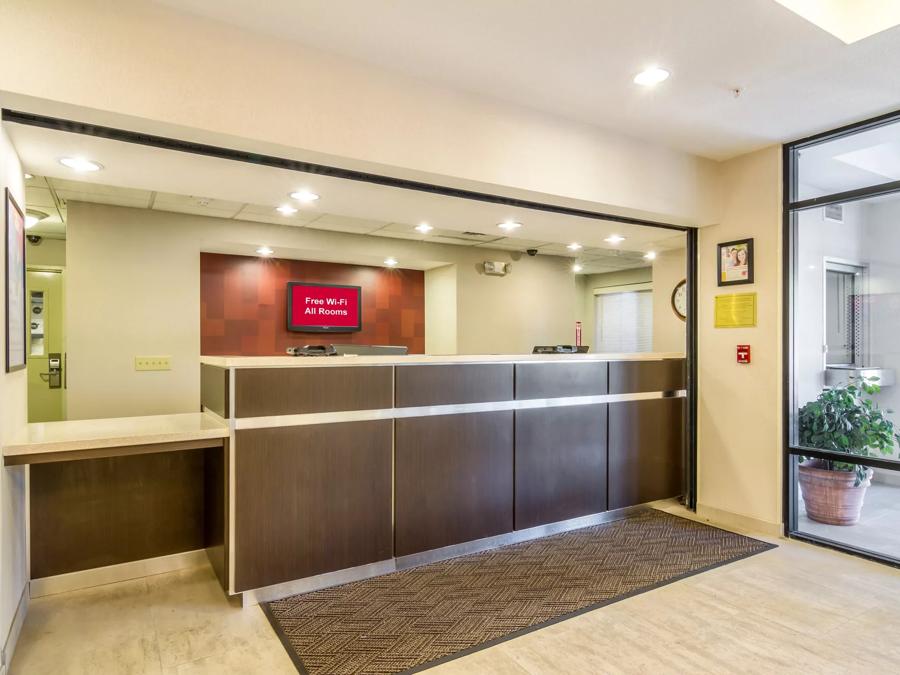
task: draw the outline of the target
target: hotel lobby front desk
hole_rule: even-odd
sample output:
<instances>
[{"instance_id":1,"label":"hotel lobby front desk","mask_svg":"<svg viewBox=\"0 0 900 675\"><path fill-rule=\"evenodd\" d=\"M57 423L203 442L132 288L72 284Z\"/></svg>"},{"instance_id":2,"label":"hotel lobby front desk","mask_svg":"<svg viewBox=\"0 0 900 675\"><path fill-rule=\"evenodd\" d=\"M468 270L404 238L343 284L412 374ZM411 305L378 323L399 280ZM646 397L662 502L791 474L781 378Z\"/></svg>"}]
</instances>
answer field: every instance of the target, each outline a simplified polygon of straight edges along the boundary
<instances>
[{"instance_id":1,"label":"hotel lobby front desk","mask_svg":"<svg viewBox=\"0 0 900 675\"><path fill-rule=\"evenodd\" d=\"M589 355L344 357L202 357L202 408L223 419L228 428L226 556L223 585L252 603L615 518L636 505L681 494L685 437L685 362L680 354Z\"/></svg>"}]
</instances>

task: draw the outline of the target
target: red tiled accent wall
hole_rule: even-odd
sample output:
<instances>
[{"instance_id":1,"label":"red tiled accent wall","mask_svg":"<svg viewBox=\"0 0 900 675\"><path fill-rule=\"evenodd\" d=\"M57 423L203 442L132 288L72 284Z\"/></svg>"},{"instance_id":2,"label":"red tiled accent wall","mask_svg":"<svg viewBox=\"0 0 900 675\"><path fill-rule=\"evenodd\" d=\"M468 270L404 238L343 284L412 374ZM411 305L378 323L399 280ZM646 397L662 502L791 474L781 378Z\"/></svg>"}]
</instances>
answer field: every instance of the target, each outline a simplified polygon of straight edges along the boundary
<instances>
[{"instance_id":1,"label":"red tiled accent wall","mask_svg":"<svg viewBox=\"0 0 900 675\"><path fill-rule=\"evenodd\" d=\"M307 344L351 344L406 345L411 353L424 353L425 322L424 299L424 271L320 262L276 259L206 253L201 253L201 355L284 355L286 347ZM288 281L357 285L362 288L362 330L354 333L304 333L288 331L286 327L286 294Z\"/></svg>"}]
</instances>

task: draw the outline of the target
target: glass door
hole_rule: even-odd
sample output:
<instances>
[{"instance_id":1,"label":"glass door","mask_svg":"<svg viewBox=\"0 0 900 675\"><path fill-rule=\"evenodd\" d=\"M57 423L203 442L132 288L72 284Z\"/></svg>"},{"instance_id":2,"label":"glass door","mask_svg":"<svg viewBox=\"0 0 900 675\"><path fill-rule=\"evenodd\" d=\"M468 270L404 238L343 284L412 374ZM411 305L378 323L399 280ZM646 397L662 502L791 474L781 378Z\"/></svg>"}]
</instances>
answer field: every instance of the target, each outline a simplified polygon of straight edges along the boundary
<instances>
[{"instance_id":1,"label":"glass door","mask_svg":"<svg viewBox=\"0 0 900 675\"><path fill-rule=\"evenodd\" d=\"M900 189L900 119L884 118L790 145L785 148L785 217L786 397L785 506L787 534L893 563L900 563L900 345Z\"/></svg>"}]
</instances>

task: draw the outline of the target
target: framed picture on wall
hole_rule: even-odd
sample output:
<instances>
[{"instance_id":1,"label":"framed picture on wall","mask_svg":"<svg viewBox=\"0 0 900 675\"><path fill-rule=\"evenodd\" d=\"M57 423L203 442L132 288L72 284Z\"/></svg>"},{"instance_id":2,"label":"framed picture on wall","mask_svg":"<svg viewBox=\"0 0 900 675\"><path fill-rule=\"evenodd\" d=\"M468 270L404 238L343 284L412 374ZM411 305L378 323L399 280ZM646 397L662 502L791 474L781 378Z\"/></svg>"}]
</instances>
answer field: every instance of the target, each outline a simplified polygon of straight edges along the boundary
<instances>
[{"instance_id":1,"label":"framed picture on wall","mask_svg":"<svg viewBox=\"0 0 900 675\"><path fill-rule=\"evenodd\" d=\"M718 286L728 286L754 283L754 242L753 238L718 243Z\"/></svg>"},{"instance_id":2,"label":"framed picture on wall","mask_svg":"<svg viewBox=\"0 0 900 675\"><path fill-rule=\"evenodd\" d=\"M12 372L26 367L26 277L25 254L25 220L23 212L14 199L8 188L5 188L5 262L6 286L5 309L6 316L5 339L5 371Z\"/></svg>"}]
</instances>

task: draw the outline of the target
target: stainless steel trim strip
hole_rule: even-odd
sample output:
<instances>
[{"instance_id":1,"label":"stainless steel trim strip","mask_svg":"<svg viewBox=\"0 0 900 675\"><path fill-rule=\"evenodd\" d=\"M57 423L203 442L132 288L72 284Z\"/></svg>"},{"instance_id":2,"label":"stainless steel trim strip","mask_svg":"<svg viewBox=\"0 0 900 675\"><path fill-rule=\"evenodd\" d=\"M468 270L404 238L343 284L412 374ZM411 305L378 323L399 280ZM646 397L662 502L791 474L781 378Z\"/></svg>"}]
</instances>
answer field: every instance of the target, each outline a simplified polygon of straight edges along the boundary
<instances>
[{"instance_id":1,"label":"stainless steel trim strip","mask_svg":"<svg viewBox=\"0 0 900 675\"><path fill-rule=\"evenodd\" d=\"M291 581L243 592L242 603L245 607L302 593L306 593L418 566L556 534L613 521L652 508L646 505L638 505L544 525L424 552Z\"/></svg>"},{"instance_id":2,"label":"stainless steel trim strip","mask_svg":"<svg viewBox=\"0 0 900 675\"><path fill-rule=\"evenodd\" d=\"M236 368L228 368L229 404L228 418L229 432L228 465L228 544L227 548L228 564L228 594L234 594L235 582L236 552L236 536L235 529L236 516L235 512L236 494L236 473L235 469L236 459L236 421L235 412Z\"/></svg>"},{"instance_id":3,"label":"stainless steel trim strip","mask_svg":"<svg viewBox=\"0 0 900 675\"><path fill-rule=\"evenodd\" d=\"M516 531L492 537L472 541L401 557L396 559L397 570L407 569L460 556L467 555L509 545L614 521L650 509L645 505L637 505L557 522Z\"/></svg>"},{"instance_id":4,"label":"stainless steel trim strip","mask_svg":"<svg viewBox=\"0 0 900 675\"><path fill-rule=\"evenodd\" d=\"M416 407L300 414L241 418L234 420L234 428L238 430L362 421L459 414L572 406L686 397L686 389L675 391L649 392L521 400Z\"/></svg>"},{"instance_id":5,"label":"stainless steel trim strip","mask_svg":"<svg viewBox=\"0 0 900 675\"><path fill-rule=\"evenodd\" d=\"M244 591L242 595L242 606L247 607L297 594L306 593L343 584L370 578L396 571L395 559L390 559L369 564L282 583L261 588Z\"/></svg>"}]
</instances>

